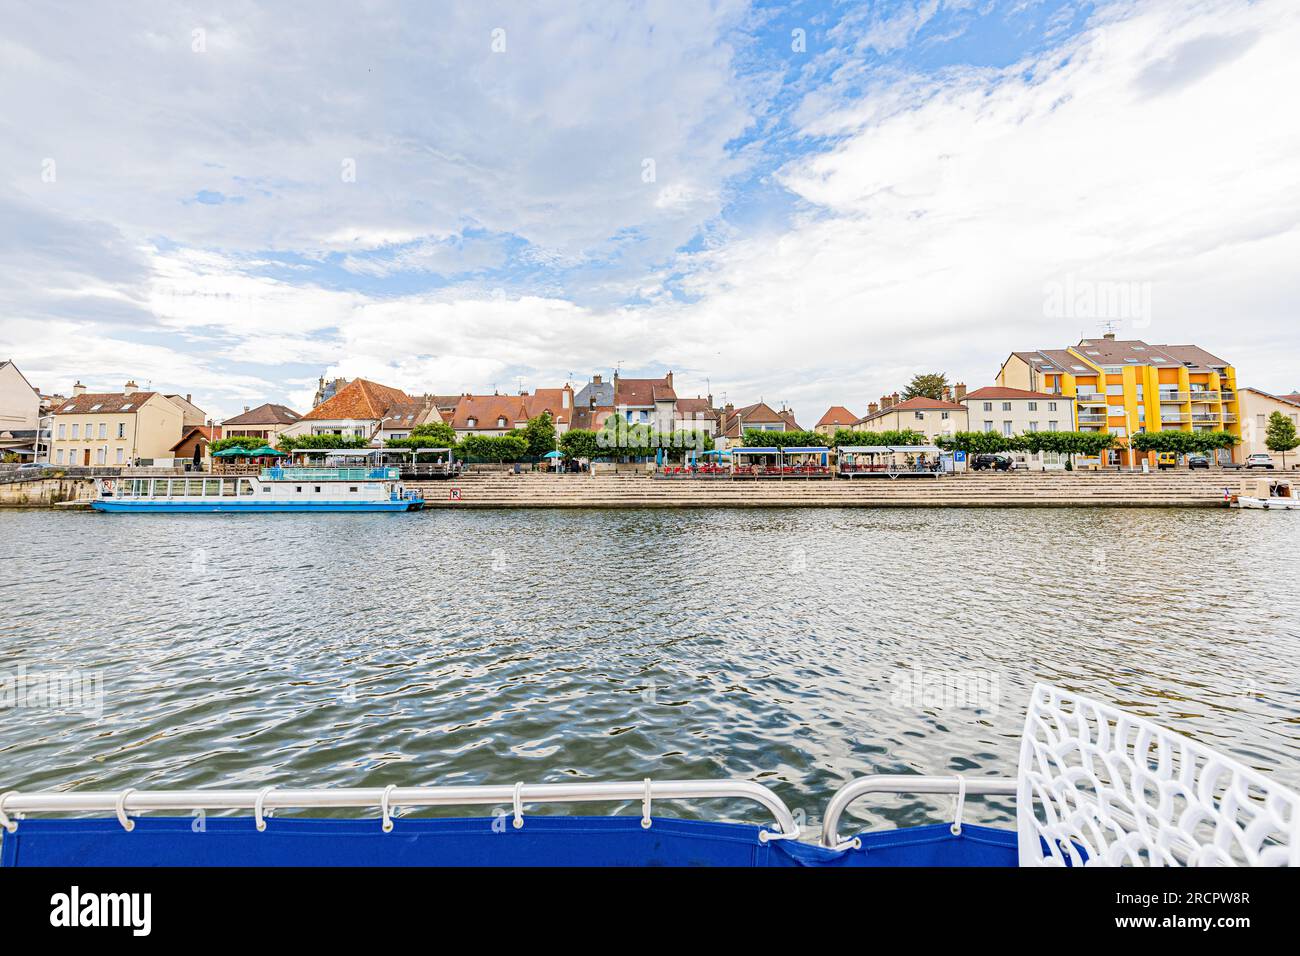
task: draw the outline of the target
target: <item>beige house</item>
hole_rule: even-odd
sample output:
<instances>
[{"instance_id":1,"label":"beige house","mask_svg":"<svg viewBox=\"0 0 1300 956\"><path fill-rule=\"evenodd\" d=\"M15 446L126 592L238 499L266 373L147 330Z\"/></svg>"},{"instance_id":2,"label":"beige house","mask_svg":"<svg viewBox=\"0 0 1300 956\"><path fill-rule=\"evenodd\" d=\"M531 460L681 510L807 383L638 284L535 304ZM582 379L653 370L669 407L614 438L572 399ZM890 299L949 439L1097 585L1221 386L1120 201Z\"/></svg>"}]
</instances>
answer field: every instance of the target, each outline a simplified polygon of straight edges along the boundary
<instances>
[{"instance_id":1,"label":"beige house","mask_svg":"<svg viewBox=\"0 0 1300 956\"><path fill-rule=\"evenodd\" d=\"M181 408L184 418L184 425L186 429L208 425L206 413L192 402L192 395L166 394L165 397Z\"/></svg>"},{"instance_id":2,"label":"beige house","mask_svg":"<svg viewBox=\"0 0 1300 956\"><path fill-rule=\"evenodd\" d=\"M272 403L267 403L252 409L246 407L242 413L224 421L221 426L221 437L249 436L262 439L269 445L274 446L283 431L300 420L302 416L286 406Z\"/></svg>"},{"instance_id":3,"label":"beige house","mask_svg":"<svg viewBox=\"0 0 1300 956\"><path fill-rule=\"evenodd\" d=\"M937 438L968 430L968 413L966 405L953 402L917 397L894 403L889 398L881 401L890 403L859 420L854 427L859 430L878 432L901 430L911 430L923 433L927 441L933 443Z\"/></svg>"},{"instance_id":4,"label":"beige house","mask_svg":"<svg viewBox=\"0 0 1300 956\"><path fill-rule=\"evenodd\" d=\"M1269 451L1266 444L1268 421L1274 412L1280 412L1292 421L1300 433L1300 396L1277 396L1252 388L1241 388L1237 395L1241 411L1241 432L1240 461L1252 454L1269 454L1277 468L1282 466L1282 454ZM1288 467L1300 461L1300 450L1286 454L1286 463Z\"/></svg>"},{"instance_id":5,"label":"beige house","mask_svg":"<svg viewBox=\"0 0 1300 956\"><path fill-rule=\"evenodd\" d=\"M0 430L6 431L17 430L30 430L37 429L41 402L40 395L27 380L12 361L0 362Z\"/></svg>"},{"instance_id":6,"label":"beige house","mask_svg":"<svg viewBox=\"0 0 1300 956\"><path fill-rule=\"evenodd\" d=\"M119 393L89 393L81 382L74 385L73 396L54 410L50 464L67 467L126 466L145 460L163 459L170 464L173 455L171 450L183 436L184 410L161 393L153 391L140 391L132 381Z\"/></svg>"},{"instance_id":7,"label":"beige house","mask_svg":"<svg viewBox=\"0 0 1300 956\"><path fill-rule=\"evenodd\" d=\"M1075 406L1073 397L1002 386L990 386L967 393L961 402L968 408L968 423L972 431L994 432L1006 438L1033 432L1075 431ZM1064 468L1064 457L1055 452L1040 452L1034 455L1024 452L1014 452L1014 456L1033 469Z\"/></svg>"}]
</instances>

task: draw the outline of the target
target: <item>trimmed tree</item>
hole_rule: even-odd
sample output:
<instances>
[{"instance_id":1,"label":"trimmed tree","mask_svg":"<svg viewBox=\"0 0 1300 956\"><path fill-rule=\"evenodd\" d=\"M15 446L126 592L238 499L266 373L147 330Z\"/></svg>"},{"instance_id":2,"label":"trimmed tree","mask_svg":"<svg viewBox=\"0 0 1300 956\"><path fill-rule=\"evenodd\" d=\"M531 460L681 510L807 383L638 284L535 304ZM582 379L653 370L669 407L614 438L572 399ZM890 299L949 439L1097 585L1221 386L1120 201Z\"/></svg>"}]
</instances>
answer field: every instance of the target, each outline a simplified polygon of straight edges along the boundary
<instances>
[{"instance_id":1,"label":"trimmed tree","mask_svg":"<svg viewBox=\"0 0 1300 956\"><path fill-rule=\"evenodd\" d=\"M601 450L598 445L596 431L584 429L571 429L559 436L558 443L559 448L569 459L586 459L590 461L600 456Z\"/></svg>"},{"instance_id":2,"label":"trimmed tree","mask_svg":"<svg viewBox=\"0 0 1300 956\"><path fill-rule=\"evenodd\" d=\"M1275 411L1269 416L1265 440L1266 447L1272 452L1281 454L1282 460L1282 467L1286 469L1286 453L1295 450L1300 444L1295 423L1287 416L1279 411Z\"/></svg>"},{"instance_id":3,"label":"trimmed tree","mask_svg":"<svg viewBox=\"0 0 1300 956\"><path fill-rule=\"evenodd\" d=\"M874 446L919 445L927 444L928 440L922 432L908 429L902 430L873 431L842 429L838 429L828 443L833 447L848 446Z\"/></svg>"}]
</instances>

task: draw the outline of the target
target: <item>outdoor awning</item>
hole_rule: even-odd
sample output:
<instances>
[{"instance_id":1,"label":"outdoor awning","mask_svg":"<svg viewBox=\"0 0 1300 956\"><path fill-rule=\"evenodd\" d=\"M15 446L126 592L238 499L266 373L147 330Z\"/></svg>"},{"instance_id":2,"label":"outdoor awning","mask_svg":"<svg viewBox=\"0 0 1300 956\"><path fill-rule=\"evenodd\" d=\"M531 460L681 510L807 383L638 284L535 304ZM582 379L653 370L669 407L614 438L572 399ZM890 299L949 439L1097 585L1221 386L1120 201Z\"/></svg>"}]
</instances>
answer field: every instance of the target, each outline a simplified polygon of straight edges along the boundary
<instances>
[{"instance_id":1,"label":"outdoor awning","mask_svg":"<svg viewBox=\"0 0 1300 956\"><path fill-rule=\"evenodd\" d=\"M782 449L775 447L735 447L730 450L733 455L778 455L782 454Z\"/></svg>"},{"instance_id":2,"label":"outdoor awning","mask_svg":"<svg viewBox=\"0 0 1300 956\"><path fill-rule=\"evenodd\" d=\"M841 446L837 449L840 453L857 454L887 454L893 451L889 446Z\"/></svg>"},{"instance_id":3,"label":"outdoor awning","mask_svg":"<svg viewBox=\"0 0 1300 956\"><path fill-rule=\"evenodd\" d=\"M790 446L783 449L784 454L824 454L830 452L830 448L826 446Z\"/></svg>"}]
</instances>

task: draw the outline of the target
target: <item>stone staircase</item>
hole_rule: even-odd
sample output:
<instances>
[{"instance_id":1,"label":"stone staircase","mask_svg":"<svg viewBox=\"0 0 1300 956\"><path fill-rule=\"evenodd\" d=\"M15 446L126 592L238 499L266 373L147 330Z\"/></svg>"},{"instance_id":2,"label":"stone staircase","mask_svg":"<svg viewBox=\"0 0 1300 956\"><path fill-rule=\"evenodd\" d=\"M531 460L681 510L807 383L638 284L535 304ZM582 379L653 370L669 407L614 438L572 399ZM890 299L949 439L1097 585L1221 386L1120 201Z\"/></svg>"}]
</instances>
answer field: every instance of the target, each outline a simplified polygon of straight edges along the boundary
<instances>
[{"instance_id":1,"label":"stone staircase","mask_svg":"<svg viewBox=\"0 0 1300 956\"><path fill-rule=\"evenodd\" d=\"M469 474L453 480L407 482L407 487L422 491L428 508L444 508L841 507L941 506L954 507L1018 506L1224 507L1224 487L1237 491L1242 477L1238 472L1183 472L1145 474L1104 472L995 473L983 472L942 477L754 480L661 479L643 476ZM452 499L453 488L459 492L459 500Z\"/></svg>"}]
</instances>

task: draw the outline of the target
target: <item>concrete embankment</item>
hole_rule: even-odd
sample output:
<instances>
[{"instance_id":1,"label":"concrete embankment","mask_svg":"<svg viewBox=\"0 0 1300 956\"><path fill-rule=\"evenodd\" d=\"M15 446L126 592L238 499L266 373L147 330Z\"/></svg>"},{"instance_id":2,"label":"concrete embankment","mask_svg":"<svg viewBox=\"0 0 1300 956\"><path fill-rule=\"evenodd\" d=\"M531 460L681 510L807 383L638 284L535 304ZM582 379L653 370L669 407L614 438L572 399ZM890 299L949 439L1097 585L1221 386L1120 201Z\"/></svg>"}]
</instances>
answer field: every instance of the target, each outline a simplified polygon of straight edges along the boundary
<instances>
[{"instance_id":1,"label":"concrete embankment","mask_svg":"<svg viewBox=\"0 0 1300 956\"><path fill-rule=\"evenodd\" d=\"M58 507L63 508L89 508L89 502L94 496L94 485L90 478L45 478L33 480L0 482L0 508Z\"/></svg>"},{"instance_id":2,"label":"concrete embankment","mask_svg":"<svg viewBox=\"0 0 1300 956\"><path fill-rule=\"evenodd\" d=\"M1224 487L1237 491L1242 477L1236 472L1195 472L1139 474L1067 472L1033 473L975 473L933 478L890 478L750 480L661 479L631 476L470 474L454 480L408 482L408 486L422 491L430 508L656 508L775 507L1224 507Z\"/></svg>"}]
</instances>

